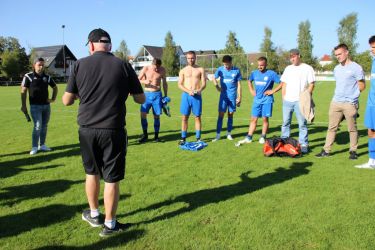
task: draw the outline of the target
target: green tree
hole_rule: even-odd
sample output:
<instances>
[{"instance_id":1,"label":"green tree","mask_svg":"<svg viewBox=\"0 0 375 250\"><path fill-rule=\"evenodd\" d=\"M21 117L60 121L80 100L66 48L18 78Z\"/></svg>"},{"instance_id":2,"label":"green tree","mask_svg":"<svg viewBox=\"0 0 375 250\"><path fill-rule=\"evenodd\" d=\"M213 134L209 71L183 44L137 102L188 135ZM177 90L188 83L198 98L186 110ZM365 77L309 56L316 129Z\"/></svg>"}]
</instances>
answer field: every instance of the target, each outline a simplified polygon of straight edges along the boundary
<instances>
[{"instance_id":1,"label":"green tree","mask_svg":"<svg viewBox=\"0 0 375 250\"><path fill-rule=\"evenodd\" d=\"M164 67L166 69L167 75L171 76L175 76L178 75L179 69L179 59L178 57L176 45L173 39L172 32L168 31L165 38L165 43L161 60Z\"/></svg>"},{"instance_id":2,"label":"green tree","mask_svg":"<svg viewBox=\"0 0 375 250\"><path fill-rule=\"evenodd\" d=\"M19 62L20 58L20 54L18 50L11 51L7 49L1 54L1 70L3 75L11 80L14 78L19 78L21 73L21 65Z\"/></svg>"},{"instance_id":3,"label":"green tree","mask_svg":"<svg viewBox=\"0 0 375 250\"><path fill-rule=\"evenodd\" d=\"M356 51L359 44L355 42L355 41L357 37L357 30L358 24L357 13L351 13L339 21L339 26L337 29L337 31L339 43L345 43L348 47L350 51L351 57L354 60L357 53ZM335 58L336 62L338 61Z\"/></svg>"},{"instance_id":4,"label":"green tree","mask_svg":"<svg viewBox=\"0 0 375 250\"><path fill-rule=\"evenodd\" d=\"M304 21L306 22L301 22L299 25L299 30L297 42L298 44L298 48L300 51L302 58L303 62L304 62L310 65L315 68L316 68L317 64L317 59L313 57L312 52L313 46L312 42L313 40L310 29L311 26L309 20Z\"/></svg>"},{"instance_id":5,"label":"green tree","mask_svg":"<svg viewBox=\"0 0 375 250\"><path fill-rule=\"evenodd\" d=\"M372 58L369 51L367 51L357 54L356 58L356 62L360 65L361 65L365 73L369 74L371 71L372 62Z\"/></svg>"},{"instance_id":6,"label":"green tree","mask_svg":"<svg viewBox=\"0 0 375 250\"><path fill-rule=\"evenodd\" d=\"M264 29L264 36L263 41L260 46L260 51L266 54L266 55L268 62L268 68L276 71L278 70L277 60L278 61L276 53L276 49L271 39L272 35L272 31L270 28L266 27Z\"/></svg>"},{"instance_id":7,"label":"green tree","mask_svg":"<svg viewBox=\"0 0 375 250\"><path fill-rule=\"evenodd\" d=\"M119 47L114 53L115 56L126 62L128 62L128 57L130 54L130 52L125 41L126 40L122 40L120 43Z\"/></svg>"},{"instance_id":8,"label":"green tree","mask_svg":"<svg viewBox=\"0 0 375 250\"><path fill-rule=\"evenodd\" d=\"M275 56L277 68L275 70L278 74L282 74L285 69L290 63L289 56L290 56L289 51L286 50L281 47L278 47L276 50L276 56Z\"/></svg>"},{"instance_id":9,"label":"green tree","mask_svg":"<svg viewBox=\"0 0 375 250\"><path fill-rule=\"evenodd\" d=\"M0 36L0 58L1 64L0 69L3 76L10 78L17 78L21 77L21 75L29 70L29 59L26 53L24 48L20 45L18 39L11 37L4 37ZM17 65L12 62L17 59Z\"/></svg>"},{"instance_id":10,"label":"green tree","mask_svg":"<svg viewBox=\"0 0 375 250\"><path fill-rule=\"evenodd\" d=\"M233 65L234 65L240 69L242 74L248 74L248 63L247 56L239 41L236 36L236 33L232 31L229 31L226 43L225 48L219 51L219 54L222 54L231 55L233 59ZM220 59L220 65L221 63L221 57Z\"/></svg>"}]
</instances>

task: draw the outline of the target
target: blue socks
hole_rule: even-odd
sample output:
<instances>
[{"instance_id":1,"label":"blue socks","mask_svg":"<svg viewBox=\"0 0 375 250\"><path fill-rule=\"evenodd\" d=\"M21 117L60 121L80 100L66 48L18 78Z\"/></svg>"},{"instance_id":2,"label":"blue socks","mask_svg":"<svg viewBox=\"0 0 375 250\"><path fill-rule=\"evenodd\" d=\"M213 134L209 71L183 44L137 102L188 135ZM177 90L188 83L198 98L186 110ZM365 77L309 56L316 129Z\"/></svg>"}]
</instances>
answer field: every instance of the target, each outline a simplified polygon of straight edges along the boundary
<instances>
[{"instance_id":1,"label":"blue socks","mask_svg":"<svg viewBox=\"0 0 375 250\"><path fill-rule=\"evenodd\" d=\"M201 135L201 130L196 130L196 139L200 139Z\"/></svg>"},{"instance_id":2,"label":"blue socks","mask_svg":"<svg viewBox=\"0 0 375 250\"><path fill-rule=\"evenodd\" d=\"M195 131L196 133L196 139L200 139L201 135L201 130L197 130ZM184 139L187 137L187 131L181 131L181 138Z\"/></svg>"},{"instance_id":3,"label":"blue socks","mask_svg":"<svg viewBox=\"0 0 375 250\"><path fill-rule=\"evenodd\" d=\"M142 128L143 131L147 131L148 125L147 119L145 119L141 118L141 122Z\"/></svg>"},{"instance_id":4,"label":"blue socks","mask_svg":"<svg viewBox=\"0 0 375 250\"><path fill-rule=\"evenodd\" d=\"M154 129L155 133L159 133L160 127L160 119L154 119Z\"/></svg>"},{"instance_id":5,"label":"blue socks","mask_svg":"<svg viewBox=\"0 0 375 250\"><path fill-rule=\"evenodd\" d=\"M368 140L368 144L369 158L371 159L375 159L375 138L369 138Z\"/></svg>"},{"instance_id":6,"label":"blue socks","mask_svg":"<svg viewBox=\"0 0 375 250\"><path fill-rule=\"evenodd\" d=\"M246 138L249 138L247 139L252 140L252 135L248 135L247 133Z\"/></svg>"},{"instance_id":7,"label":"blue socks","mask_svg":"<svg viewBox=\"0 0 375 250\"><path fill-rule=\"evenodd\" d=\"M217 124L217 129L216 130L217 134L221 134L220 133L222 129L223 119L223 117L218 117Z\"/></svg>"},{"instance_id":8,"label":"blue socks","mask_svg":"<svg viewBox=\"0 0 375 250\"><path fill-rule=\"evenodd\" d=\"M232 130L233 128L233 117L228 117L227 124L227 130L229 134Z\"/></svg>"},{"instance_id":9,"label":"blue socks","mask_svg":"<svg viewBox=\"0 0 375 250\"><path fill-rule=\"evenodd\" d=\"M181 131L181 136L184 140L187 136L187 131Z\"/></svg>"}]
</instances>

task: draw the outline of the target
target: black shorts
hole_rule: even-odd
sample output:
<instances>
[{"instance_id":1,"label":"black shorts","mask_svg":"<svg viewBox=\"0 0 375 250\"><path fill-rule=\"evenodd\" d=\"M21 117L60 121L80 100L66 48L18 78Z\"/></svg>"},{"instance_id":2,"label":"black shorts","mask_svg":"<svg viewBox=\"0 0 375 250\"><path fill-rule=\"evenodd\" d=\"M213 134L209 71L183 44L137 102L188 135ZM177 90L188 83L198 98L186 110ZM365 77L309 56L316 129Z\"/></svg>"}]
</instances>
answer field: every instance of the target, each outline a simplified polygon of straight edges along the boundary
<instances>
[{"instance_id":1,"label":"black shorts","mask_svg":"<svg viewBox=\"0 0 375 250\"><path fill-rule=\"evenodd\" d=\"M126 129L105 129L87 128L79 127L79 138L83 163L86 174L91 175L99 175L108 183L114 183L124 179L125 171L125 164L127 148L127 136Z\"/></svg>"}]
</instances>

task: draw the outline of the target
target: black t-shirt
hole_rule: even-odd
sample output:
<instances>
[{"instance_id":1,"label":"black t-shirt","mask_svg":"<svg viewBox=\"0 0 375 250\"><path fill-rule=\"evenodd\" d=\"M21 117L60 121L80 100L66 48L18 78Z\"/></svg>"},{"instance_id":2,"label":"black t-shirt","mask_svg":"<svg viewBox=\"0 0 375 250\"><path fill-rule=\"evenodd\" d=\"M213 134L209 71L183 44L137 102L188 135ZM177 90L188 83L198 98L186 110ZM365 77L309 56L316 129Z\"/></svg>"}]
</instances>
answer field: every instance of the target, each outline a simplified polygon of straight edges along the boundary
<instances>
[{"instance_id":1,"label":"black t-shirt","mask_svg":"<svg viewBox=\"0 0 375 250\"><path fill-rule=\"evenodd\" d=\"M21 86L28 88L29 92L29 101L30 105L44 105L49 104L47 100L48 100L49 95L48 90L48 85L52 87L52 88L56 86L56 84L52 78L50 76L43 73L40 75L34 72L26 73L21 84Z\"/></svg>"},{"instance_id":2,"label":"black t-shirt","mask_svg":"<svg viewBox=\"0 0 375 250\"><path fill-rule=\"evenodd\" d=\"M144 92L137 76L131 65L115 57L112 53L106 52L96 52L92 55L81 59L75 63L65 91L67 92L79 95L80 101L78 116L78 123L80 126L94 128L123 128L125 124L126 107L125 102L129 94L140 94Z\"/></svg>"}]
</instances>

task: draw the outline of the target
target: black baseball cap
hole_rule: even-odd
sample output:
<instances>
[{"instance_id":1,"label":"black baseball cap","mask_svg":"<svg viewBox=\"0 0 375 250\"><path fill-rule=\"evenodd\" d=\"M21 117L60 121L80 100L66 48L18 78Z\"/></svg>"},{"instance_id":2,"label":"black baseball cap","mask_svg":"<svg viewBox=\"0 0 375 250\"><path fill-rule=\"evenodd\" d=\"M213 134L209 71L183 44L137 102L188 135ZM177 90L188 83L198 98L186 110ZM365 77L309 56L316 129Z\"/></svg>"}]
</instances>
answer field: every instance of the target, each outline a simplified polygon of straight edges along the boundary
<instances>
[{"instance_id":1,"label":"black baseball cap","mask_svg":"<svg viewBox=\"0 0 375 250\"><path fill-rule=\"evenodd\" d=\"M86 44L86 47L89 42L90 42L111 43L111 39L109 34L104 30L100 28L98 28L91 31L88 36L88 40ZM108 39L105 39L106 38Z\"/></svg>"}]
</instances>

